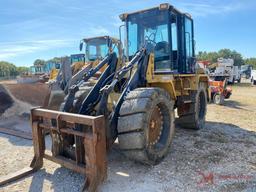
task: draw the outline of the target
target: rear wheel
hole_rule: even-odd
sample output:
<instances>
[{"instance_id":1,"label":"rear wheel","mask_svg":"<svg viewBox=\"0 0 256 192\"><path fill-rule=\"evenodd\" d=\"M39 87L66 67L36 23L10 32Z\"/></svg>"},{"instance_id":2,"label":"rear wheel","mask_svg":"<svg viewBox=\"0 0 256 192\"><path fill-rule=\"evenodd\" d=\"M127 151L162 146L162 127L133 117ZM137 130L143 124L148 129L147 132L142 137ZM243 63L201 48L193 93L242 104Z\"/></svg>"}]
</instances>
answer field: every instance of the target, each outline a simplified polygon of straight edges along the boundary
<instances>
[{"instance_id":1,"label":"rear wheel","mask_svg":"<svg viewBox=\"0 0 256 192\"><path fill-rule=\"evenodd\" d=\"M181 127L186 128L198 130L204 127L205 123L205 119L207 108L207 98L206 87L205 83L200 83L197 91L195 91L191 92L190 97L191 103L187 104L185 112L179 112L180 111L185 107L183 106L182 106L178 108L179 117L177 120L177 125L178 123Z\"/></svg>"},{"instance_id":2,"label":"rear wheel","mask_svg":"<svg viewBox=\"0 0 256 192\"><path fill-rule=\"evenodd\" d=\"M120 109L120 116L118 122L118 135L119 145L123 152L125 156L133 160L146 164L156 164L161 161L168 152L169 147L171 143L174 133L174 113L173 109L174 103L170 98L169 94L162 89L158 88L140 88L133 91L128 94Z\"/></svg>"},{"instance_id":3,"label":"rear wheel","mask_svg":"<svg viewBox=\"0 0 256 192\"><path fill-rule=\"evenodd\" d=\"M222 94L216 93L213 98L214 103L218 105L222 105L224 102L224 96Z\"/></svg>"}]
</instances>

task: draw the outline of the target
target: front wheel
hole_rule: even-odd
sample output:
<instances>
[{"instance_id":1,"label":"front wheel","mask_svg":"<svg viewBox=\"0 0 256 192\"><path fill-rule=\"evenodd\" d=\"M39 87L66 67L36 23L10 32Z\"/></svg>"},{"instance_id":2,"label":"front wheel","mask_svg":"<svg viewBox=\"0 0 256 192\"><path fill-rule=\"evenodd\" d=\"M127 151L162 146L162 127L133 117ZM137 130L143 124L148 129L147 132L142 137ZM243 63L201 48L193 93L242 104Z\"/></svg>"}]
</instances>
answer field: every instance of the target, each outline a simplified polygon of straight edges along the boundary
<instances>
[{"instance_id":1,"label":"front wheel","mask_svg":"<svg viewBox=\"0 0 256 192\"><path fill-rule=\"evenodd\" d=\"M125 156L133 160L146 164L157 164L166 156L174 134L174 102L170 98L169 94L162 89L158 88L139 88L132 91L128 94L120 109L120 116L118 122L118 137L119 145L121 149Z\"/></svg>"}]
</instances>

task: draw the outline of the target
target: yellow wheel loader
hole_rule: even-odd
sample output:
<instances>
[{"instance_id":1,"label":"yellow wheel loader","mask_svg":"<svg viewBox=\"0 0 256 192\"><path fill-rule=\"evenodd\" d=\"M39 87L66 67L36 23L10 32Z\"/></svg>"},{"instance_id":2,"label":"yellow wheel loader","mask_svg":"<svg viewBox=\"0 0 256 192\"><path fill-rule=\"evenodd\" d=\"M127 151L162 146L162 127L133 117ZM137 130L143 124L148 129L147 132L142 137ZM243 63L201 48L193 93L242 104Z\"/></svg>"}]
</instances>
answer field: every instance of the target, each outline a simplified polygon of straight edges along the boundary
<instances>
[{"instance_id":1,"label":"yellow wheel loader","mask_svg":"<svg viewBox=\"0 0 256 192\"><path fill-rule=\"evenodd\" d=\"M47 101L44 103L48 103L46 107L49 109L58 110L65 97L68 93L69 88L83 79L84 76L88 75L90 69L98 67L97 66L109 52L115 51L118 55L118 60L117 67L120 68L123 62L122 57L123 57L122 52L122 46L121 42L117 39L113 37L107 36L97 36L99 37L86 38L81 40L80 45L80 51L82 51L84 45L85 49L85 54L74 54L70 56L70 60L63 60L61 68L55 78L48 83L51 89L49 91ZM94 74L94 78L90 79L91 86L97 82L97 79L104 70L106 66L104 66Z\"/></svg>"},{"instance_id":2,"label":"yellow wheel loader","mask_svg":"<svg viewBox=\"0 0 256 192\"><path fill-rule=\"evenodd\" d=\"M97 82L90 89L75 108L73 104L78 100L77 93L82 90L88 80L89 76L71 87L67 99L63 104L62 111L54 111L41 108L36 108L31 111L31 116L35 154L29 170L25 170L1 182L1 184L11 181L43 167L43 158L48 159L77 172L84 174L86 177L83 190L96 191L98 185L107 178L107 152L118 137L119 146L125 156L140 163L153 165L159 163L168 153L174 134L174 110L177 109L179 117L177 122L183 127L197 130L204 128L208 93L208 76L195 70L196 61L194 50L194 36L193 21L190 15L182 13L169 4L161 4L160 6L140 11L120 15L120 19L124 22L126 31L125 57L130 61L120 68L116 68L118 60L115 52L110 52L90 74L95 74L98 69L106 65L104 72L100 74ZM44 130L50 131L52 140L52 153L48 155L45 151Z\"/></svg>"}]
</instances>

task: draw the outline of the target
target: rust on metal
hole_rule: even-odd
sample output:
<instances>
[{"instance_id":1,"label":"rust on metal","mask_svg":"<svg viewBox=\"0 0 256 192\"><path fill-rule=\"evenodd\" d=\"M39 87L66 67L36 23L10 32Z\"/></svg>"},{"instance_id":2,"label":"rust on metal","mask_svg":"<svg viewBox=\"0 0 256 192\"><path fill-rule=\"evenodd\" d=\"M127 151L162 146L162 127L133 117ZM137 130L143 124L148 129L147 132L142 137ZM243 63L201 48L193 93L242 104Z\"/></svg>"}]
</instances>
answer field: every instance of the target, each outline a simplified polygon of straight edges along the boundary
<instances>
[{"instance_id":1,"label":"rust on metal","mask_svg":"<svg viewBox=\"0 0 256 192\"><path fill-rule=\"evenodd\" d=\"M43 165L43 158L54 162L74 171L85 175L86 177L84 184L83 190L93 191L97 191L97 186L105 180L107 176L106 142L105 124L105 120L104 116L90 116L68 113L49 110L39 108L31 109L31 118L32 132L34 151L34 157L29 167L25 169L0 179L0 186L12 182L40 169ZM75 159L73 159L66 153L62 153L54 155L45 154L45 131L56 132L61 136L66 135L73 139L69 147L73 149L75 154ZM81 128L77 128L77 124L83 127ZM60 144L60 148L64 146Z\"/></svg>"},{"instance_id":2,"label":"rust on metal","mask_svg":"<svg viewBox=\"0 0 256 192\"><path fill-rule=\"evenodd\" d=\"M160 107L156 106L153 111L151 115L149 127L149 145L155 145L158 141L160 138L162 132L163 122L163 116Z\"/></svg>"},{"instance_id":3,"label":"rust on metal","mask_svg":"<svg viewBox=\"0 0 256 192\"><path fill-rule=\"evenodd\" d=\"M54 157L50 155L46 154L44 154L44 158L51 161L56 163L62 165L62 166L72 170L81 174L86 174L86 171L85 166L77 165L76 162L73 161L69 159L61 157L61 156Z\"/></svg>"},{"instance_id":4,"label":"rust on metal","mask_svg":"<svg viewBox=\"0 0 256 192\"><path fill-rule=\"evenodd\" d=\"M34 118L35 117L39 117L49 119L57 119L58 116L62 116L58 118L60 118L64 121L68 122L72 122L78 124L87 125L92 126L94 121L100 118L100 116L97 117L93 116L82 115L78 114L74 114L63 112L62 112L51 110L44 109L40 108L35 108L37 109L32 109Z\"/></svg>"}]
</instances>

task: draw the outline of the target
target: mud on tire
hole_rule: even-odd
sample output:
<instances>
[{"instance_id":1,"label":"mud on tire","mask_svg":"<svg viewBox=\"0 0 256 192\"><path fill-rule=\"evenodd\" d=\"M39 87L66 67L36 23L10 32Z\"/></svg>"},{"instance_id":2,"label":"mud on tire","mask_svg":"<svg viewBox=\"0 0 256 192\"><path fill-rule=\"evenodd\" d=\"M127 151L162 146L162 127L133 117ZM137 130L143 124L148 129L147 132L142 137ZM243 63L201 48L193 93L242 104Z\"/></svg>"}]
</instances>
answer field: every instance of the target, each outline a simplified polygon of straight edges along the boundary
<instances>
[{"instance_id":1,"label":"mud on tire","mask_svg":"<svg viewBox=\"0 0 256 192\"><path fill-rule=\"evenodd\" d=\"M138 88L128 94L123 103L120 110L120 116L118 122L118 137L119 145L121 149L123 154L130 159L134 160L141 163L148 164L157 164L166 156L174 134L174 110L173 112L174 102L170 98L169 94L162 89L158 88Z\"/></svg>"},{"instance_id":2,"label":"mud on tire","mask_svg":"<svg viewBox=\"0 0 256 192\"><path fill-rule=\"evenodd\" d=\"M190 97L191 102L189 106L189 111L188 109L187 113L182 113L178 115L180 116L179 117L176 122L179 125L184 128L193 129L198 130L203 128L205 124L205 119L207 108L207 95L205 83L201 82L199 85L198 90L196 91L192 91L189 97ZM178 113L179 113L179 109L178 108Z\"/></svg>"}]
</instances>

